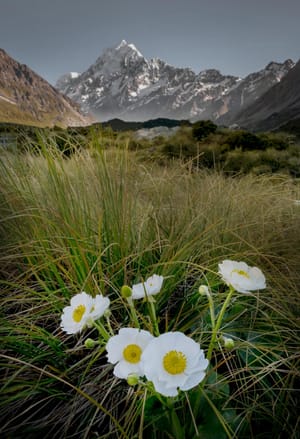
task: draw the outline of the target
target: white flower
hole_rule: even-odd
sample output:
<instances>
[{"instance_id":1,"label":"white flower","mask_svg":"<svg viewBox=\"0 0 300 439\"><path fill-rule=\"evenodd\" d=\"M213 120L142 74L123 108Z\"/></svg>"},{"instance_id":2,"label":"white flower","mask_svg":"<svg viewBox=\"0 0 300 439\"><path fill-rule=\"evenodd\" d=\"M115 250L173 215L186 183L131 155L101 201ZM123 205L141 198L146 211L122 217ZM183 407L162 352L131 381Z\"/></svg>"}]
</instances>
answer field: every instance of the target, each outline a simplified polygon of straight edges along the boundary
<instances>
[{"instance_id":1,"label":"white flower","mask_svg":"<svg viewBox=\"0 0 300 439\"><path fill-rule=\"evenodd\" d=\"M138 299L157 294L160 292L164 278L159 275L155 274L150 277L144 282L136 284L132 286L132 299Z\"/></svg>"},{"instance_id":2,"label":"white flower","mask_svg":"<svg viewBox=\"0 0 300 439\"><path fill-rule=\"evenodd\" d=\"M252 267L248 266L245 262L238 262L229 260L225 260L219 264L219 273L222 277L224 281L227 285L231 286L237 291L241 293L248 293L252 290L258 290L266 288L266 284L265 277L260 269L256 267Z\"/></svg>"},{"instance_id":3,"label":"white flower","mask_svg":"<svg viewBox=\"0 0 300 439\"><path fill-rule=\"evenodd\" d=\"M110 303L110 299L99 294L95 296L92 308L90 311L90 318L94 321L102 317L105 312L109 307Z\"/></svg>"},{"instance_id":4,"label":"white flower","mask_svg":"<svg viewBox=\"0 0 300 439\"><path fill-rule=\"evenodd\" d=\"M102 295L98 295L94 298L85 292L82 292L72 297L70 305L63 309L63 313L61 317L61 328L68 334L74 334L79 332L87 326L90 326L94 320L96 320L101 317L109 306L110 302L108 298L103 297Z\"/></svg>"},{"instance_id":5,"label":"white flower","mask_svg":"<svg viewBox=\"0 0 300 439\"><path fill-rule=\"evenodd\" d=\"M179 332L169 332L151 340L142 355L142 362L145 375L147 379L153 383L156 391L165 396L176 396L178 393L178 388L185 391L194 387L200 383L205 376L205 371L209 363L205 358L204 353L199 344L190 338Z\"/></svg>"},{"instance_id":6,"label":"white flower","mask_svg":"<svg viewBox=\"0 0 300 439\"><path fill-rule=\"evenodd\" d=\"M147 331L134 328L121 328L118 334L110 338L106 346L108 362L115 364L114 371L114 375L120 378L127 379L130 374L134 374L142 377L144 374L141 364L141 357L144 350L148 344L154 337Z\"/></svg>"}]
</instances>

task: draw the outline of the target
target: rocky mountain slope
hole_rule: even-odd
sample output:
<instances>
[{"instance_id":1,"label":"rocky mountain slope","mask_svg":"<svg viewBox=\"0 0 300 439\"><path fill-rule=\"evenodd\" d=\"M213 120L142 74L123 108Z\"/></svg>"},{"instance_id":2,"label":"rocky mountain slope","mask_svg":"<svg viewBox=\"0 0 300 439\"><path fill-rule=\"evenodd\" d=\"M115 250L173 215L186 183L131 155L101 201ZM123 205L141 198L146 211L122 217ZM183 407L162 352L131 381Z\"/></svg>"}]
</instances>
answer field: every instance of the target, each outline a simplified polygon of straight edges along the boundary
<instances>
[{"instance_id":1,"label":"rocky mountain slope","mask_svg":"<svg viewBox=\"0 0 300 439\"><path fill-rule=\"evenodd\" d=\"M0 49L0 122L5 122L29 124L37 126L51 126L55 125L68 126L82 126L91 123L92 119L82 114L78 105L74 103L68 98L60 93L45 80L38 75L25 65L19 63L8 55L4 50Z\"/></svg>"},{"instance_id":2,"label":"rocky mountain slope","mask_svg":"<svg viewBox=\"0 0 300 439\"><path fill-rule=\"evenodd\" d=\"M280 82L276 84L254 102L236 116L236 123L240 126L253 130L268 130L276 128L283 124L300 117L300 59L297 64L284 76Z\"/></svg>"},{"instance_id":3,"label":"rocky mountain slope","mask_svg":"<svg viewBox=\"0 0 300 439\"><path fill-rule=\"evenodd\" d=\"M280 81L294 65L293 61L288 60L281 64L273 62L260 71L252 74L243 79L235 76L223 75L217 70L213 69L205 70L197 74L188 68L176 68L159 59L146 59L133 44L129 44L123 40L117 47L108 49L84 72L67 74L58 80L56 87L62 92L78 103L84 112L91 112L97 120L102 121L117 117L124 120L144 120L161 117L196 120L201 119L211 119L220 123L233 123L236 115L241 109L245 108L275 84Z\"/></svg>"},{"instance_id":4,"label":"rocky mountain slope","mask_svg":"<svg viewBox=\"0 0 300 439\"><path fill-rule=\"evenodd\" d=\"M254 102L267 91L280 82L295 64L292 60L288 59L283 63L270 62L266 67L258 72L252 73L248 75L214 102L210 110L216 120L221 124L228 125L236 123L236 119L239 112L246 108Z\"/></svg>"}]
</instances>

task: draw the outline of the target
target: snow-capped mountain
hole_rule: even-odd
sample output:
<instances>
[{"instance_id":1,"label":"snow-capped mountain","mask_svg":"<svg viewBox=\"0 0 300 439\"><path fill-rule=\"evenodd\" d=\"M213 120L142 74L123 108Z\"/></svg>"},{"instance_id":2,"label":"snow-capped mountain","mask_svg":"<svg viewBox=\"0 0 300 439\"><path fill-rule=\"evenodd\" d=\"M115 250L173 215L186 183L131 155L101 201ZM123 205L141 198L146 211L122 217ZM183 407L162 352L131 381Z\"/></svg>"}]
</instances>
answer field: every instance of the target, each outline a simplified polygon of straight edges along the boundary
<instances>
[{"instance_id":1,"label":"snow-capped mountain","mask_svg":"<svg viewBox=\"0 0 300 439\"><path fill-rule=\"evenodd\" d=\"M124 39L117 47L108 49L84 72L80 74L74 72L64 75L58 80L56 85L57 89L65 94L79 104L84 112L93 114L97 120L103 121L117 117L124 120L145 120L153 118L164 117L195 120L200 119L210 119L217 120L226 113L237 112L244 106L252 102L276 82L280 80L294 64L289 60L282 64L276 63L270 63L266 68L243 79L235 76L223 75L217 70L213 69L205 70L197 74L189 68L176 68L157 58L147 60L133 44L128 44Z\"/></svg>"}]
</instances>

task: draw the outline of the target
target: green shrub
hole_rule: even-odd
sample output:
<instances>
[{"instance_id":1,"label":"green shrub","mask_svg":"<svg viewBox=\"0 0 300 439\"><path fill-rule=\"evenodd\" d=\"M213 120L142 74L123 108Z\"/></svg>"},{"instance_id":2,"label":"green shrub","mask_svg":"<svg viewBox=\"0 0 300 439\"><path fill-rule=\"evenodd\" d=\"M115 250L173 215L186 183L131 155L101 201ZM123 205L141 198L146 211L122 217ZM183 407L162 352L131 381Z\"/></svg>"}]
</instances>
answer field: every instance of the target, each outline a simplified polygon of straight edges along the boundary
<instances>
[{"instance_id":1,"label":"green shrub","mask_svg":"<svg viewBox=\"0 0 300 439\"><path fill-rule=\"evenodd\" d=\"M260 137L247 131L239 130L241 131L234 131L225 136L223 143L229 145L230 149L235 149L240 148L244 151L247 150L260 149L264 149L264 143Z\"/></svg>"},{"instance_id":2,"label":"green shrub","mask_svg":"<svg viewBox=\"0 0 300 439\"><path fill-rule=\"evenodd\" d=\"M167 142L164 146L163 144L162 150L163 154L167 156L169 158L178 158L183 159L181 160L189 159L196 156L197 154L197 145L196 145L192 143L175 143Z\"/></svg>"},{"instance_id":3,"label":"green shrub","mask_svg":"<svg viewBox=\"0 0 300 439\"><path fill-rule=\"evenodd\" d=\"M287 136L282 134L268 133L264 133L259 135L258 136L261 141L262 141L263 149L272 148L276 149L277 150L283 150L287 149L289 145L289 141Z\"/></svg>"},{"instance_id":4,"label":"green shrub","mask_svg":"<svg viewBox=\"0 0 300 439\"><path fill-rule=\"evenodd\" d=\"M216 132L217 130L217 125L215 125L212 121L208 120L201 120L196 122L195 122L192 127L192 132L193 136L196 140L200 141L207 137L208 135Z\"/></svg>"}]
</instances>

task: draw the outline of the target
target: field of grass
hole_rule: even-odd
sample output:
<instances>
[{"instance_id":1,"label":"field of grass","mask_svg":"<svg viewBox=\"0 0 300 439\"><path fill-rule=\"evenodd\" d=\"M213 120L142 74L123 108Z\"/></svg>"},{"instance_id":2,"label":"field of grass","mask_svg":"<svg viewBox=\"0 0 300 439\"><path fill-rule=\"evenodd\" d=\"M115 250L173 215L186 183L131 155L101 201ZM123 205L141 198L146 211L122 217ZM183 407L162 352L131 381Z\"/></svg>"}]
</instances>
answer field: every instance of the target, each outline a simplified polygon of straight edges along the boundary
<instances>
[{"instance_id":1,"label":"field of grass","mask_svg":"<svg viewBox=\"0 0 300 439\"><path fill-rule=\"evenodd\" d=\"M0 152L0 198L1 348L0 433L3 438L91 438L167 438L240 439L299 438L300 422L299 411L300 357L299 353L300 227L299 184L288 176L274 175L227 177L216 171L195 170L177 161L164 166L140 159L138 153L124 148L103 149L101 139L95 138L88 148L68 158L44 140L37 151L17 153ZM206 354L213 331L208 300L197 292L201 284L209 285L216 315L220 312L228 291L218 274L218 264L226 259L244 261L263 270L268 288L248 295L235 293L221 321L220 334L234 339L234 346L229 349L217 338L204 384L173 398L162 399L138 385L133 387L113 375L113 366L107 364L105 345L101 340L92 350L84 346L87 338L97 339L98 332L91 327L75 335L66 335L59 326L62 310L76 293L85 291L91 295L102 294L111 298L110 323L114 334L123 326L132 326L129 309L120 293L122 285L131 285L156 273L164 276L163 290L156 297L156 311L160 332L181 331L199 343ZM144 329L152 330L152 321L148 318L147 303L138 302L136 311Z\"/></svg>"}]
</instances>

